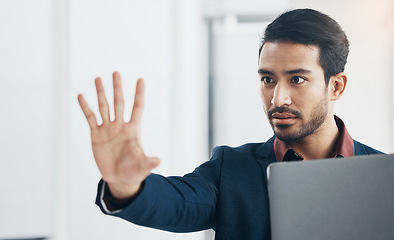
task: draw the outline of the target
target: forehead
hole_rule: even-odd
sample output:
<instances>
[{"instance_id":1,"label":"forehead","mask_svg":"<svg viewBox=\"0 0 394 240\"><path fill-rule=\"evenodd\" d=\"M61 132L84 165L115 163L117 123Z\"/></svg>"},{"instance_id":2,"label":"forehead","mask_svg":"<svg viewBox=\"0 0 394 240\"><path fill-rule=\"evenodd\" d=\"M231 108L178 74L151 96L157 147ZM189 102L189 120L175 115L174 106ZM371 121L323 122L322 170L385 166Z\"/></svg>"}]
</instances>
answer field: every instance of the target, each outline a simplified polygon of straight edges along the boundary
<instances>
[{"instance_id":1,"label":"forehead","mask_svg":"<svg viewBox=\"0 0 394 240\"><path fill-rule=\"evenodd\" d=\"M318 46L314 45L307 45L298 43L286 42L266 42L262 48L260 55L259 62L259 67L262 68L271 70L275 69L284 71L292 69L303 68L311 69L316 68L321 68L319 61L320 52Z\"/></svg>"}]
</instances>

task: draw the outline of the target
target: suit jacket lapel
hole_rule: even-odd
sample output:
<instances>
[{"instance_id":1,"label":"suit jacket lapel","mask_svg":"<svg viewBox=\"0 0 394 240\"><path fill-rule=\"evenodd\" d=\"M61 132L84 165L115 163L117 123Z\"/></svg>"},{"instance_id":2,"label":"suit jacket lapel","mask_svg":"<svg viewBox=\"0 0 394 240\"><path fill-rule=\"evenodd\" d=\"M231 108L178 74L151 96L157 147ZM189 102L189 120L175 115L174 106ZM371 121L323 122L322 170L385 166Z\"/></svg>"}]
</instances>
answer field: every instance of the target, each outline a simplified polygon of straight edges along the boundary
<instances>
[{"instance_id":1,"label":"suit jacket lapel","mask_svg":"<svg viewBox=\"0 0 394 240\"><path fill-rule=\"evenodd\" d=\"M274 162L278 162L277 161L274 150L274 141L275 137L274 136L271 138L266 142L261 144L256 150L256 154L257 158L256 159L259 164L262 168L263 172L264 172L265 180L267 180L267 169L268 165Z\"/></svg>"}]
</instances>

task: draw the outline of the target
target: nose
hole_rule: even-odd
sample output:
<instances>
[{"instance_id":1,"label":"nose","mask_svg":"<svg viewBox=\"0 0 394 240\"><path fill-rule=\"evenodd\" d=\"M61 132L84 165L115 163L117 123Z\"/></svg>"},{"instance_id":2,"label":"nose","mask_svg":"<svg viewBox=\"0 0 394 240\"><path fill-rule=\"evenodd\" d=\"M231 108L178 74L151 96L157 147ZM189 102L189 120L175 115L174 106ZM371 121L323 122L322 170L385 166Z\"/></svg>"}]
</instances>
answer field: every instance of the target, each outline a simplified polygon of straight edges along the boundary
<instances>
[{"instance_id":1,"label":"nose","mask_svg":"<svg viewBox=\"0 0 394 240\"><path fill-rule=\"evenodd\" d=\"M280 107L285 105L289 106L290 104L291 106L292 100L290 96L290 89L286 86L283 84L278 83L275 87L273 96L270 103L276 107Z\"/></svg>"}]
</instances>

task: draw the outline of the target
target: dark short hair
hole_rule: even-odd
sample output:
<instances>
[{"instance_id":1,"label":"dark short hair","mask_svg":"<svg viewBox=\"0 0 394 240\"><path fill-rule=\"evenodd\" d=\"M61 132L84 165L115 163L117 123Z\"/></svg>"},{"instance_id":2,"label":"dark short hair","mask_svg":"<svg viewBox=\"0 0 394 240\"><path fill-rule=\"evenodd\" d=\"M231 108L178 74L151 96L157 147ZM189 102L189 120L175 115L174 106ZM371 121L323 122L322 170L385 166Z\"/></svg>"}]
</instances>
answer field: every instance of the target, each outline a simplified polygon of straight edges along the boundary
<instances>
[{"instance_id":1,"label":"dark short hair","mask_svg":"<svg viewBox=\"0 0 394 240\"><path fill-rule=\"evenodd\" d=\"M293 42L308 45L315 45L319 47L320 53L320 58L319 62L324 71L324 74L326 85L328 85L330 77L344 71L349 51L349 42L345 33L339 24L329 16L318 11L310 9L296 9L282 14L271 23L267 27L264 34L259 51L259 56L266 41L267 42Z\"/></svg>"}]
</instances>

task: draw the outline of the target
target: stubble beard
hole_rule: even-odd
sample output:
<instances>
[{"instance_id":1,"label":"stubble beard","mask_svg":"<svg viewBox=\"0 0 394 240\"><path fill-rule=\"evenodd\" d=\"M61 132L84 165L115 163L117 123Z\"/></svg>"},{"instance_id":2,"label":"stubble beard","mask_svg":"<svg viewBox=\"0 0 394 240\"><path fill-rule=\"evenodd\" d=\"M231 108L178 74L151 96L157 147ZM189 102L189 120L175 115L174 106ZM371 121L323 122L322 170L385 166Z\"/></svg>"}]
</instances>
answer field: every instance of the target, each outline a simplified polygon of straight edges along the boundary
<instances>
[{"instance_id":1,"label":"stubble beard","mask_svg":"<svg viewBox=\"0 0 394 240\"><path fill-rule=\"evenodd\" d=\"M269 121L276 137L281 140L288 143L297 142L301 141L306 137L312 135L310 134L316 133L321 126L325 121L327 117L328 111L328 105L324 98L318 103L317 103L312 112L311 120L301 125L300 128L292 132L284 133L277 129L285 130L291 128L291 125L278 125L274 126L271 119Z\"/></svg>"}]
</instances>

